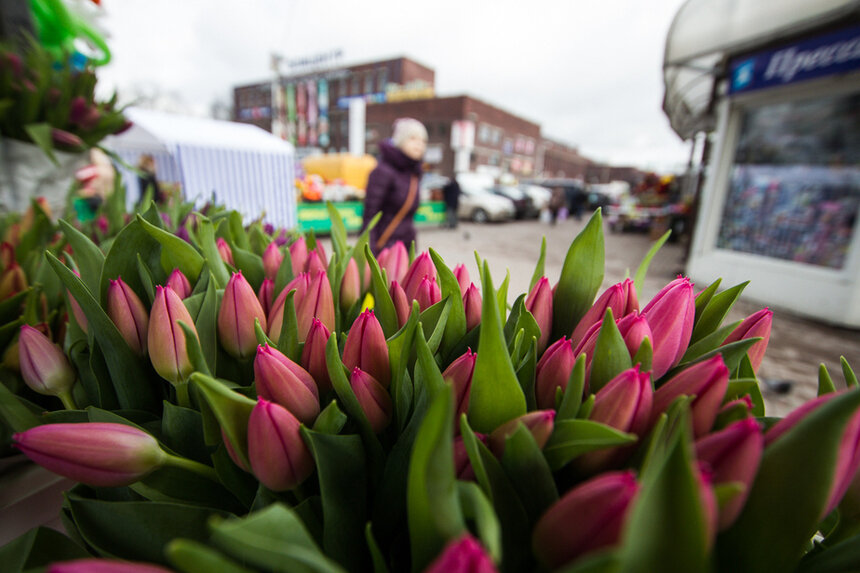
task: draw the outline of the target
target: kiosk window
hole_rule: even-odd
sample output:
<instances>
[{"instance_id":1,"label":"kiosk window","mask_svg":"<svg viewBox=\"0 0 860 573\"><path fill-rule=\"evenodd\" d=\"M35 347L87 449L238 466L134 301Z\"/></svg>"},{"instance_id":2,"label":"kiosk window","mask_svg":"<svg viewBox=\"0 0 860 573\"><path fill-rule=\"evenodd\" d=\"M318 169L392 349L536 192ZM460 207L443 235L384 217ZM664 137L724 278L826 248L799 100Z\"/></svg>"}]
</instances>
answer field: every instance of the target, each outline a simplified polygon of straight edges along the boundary
<instances>
[{"instance_id":1,"label":"kiosk window","mask_svg":"<svg viewBox=\"0 0 860 573\"><path fill-rule=\"evenodd\" d=\"M855 231L860 199L860 93L846 96L821 98L766 105L748 109L744 114L740 136L731 172L730 183L717 242L719 248L836 269L843 268Z\"/></svg>"}]
</instances>

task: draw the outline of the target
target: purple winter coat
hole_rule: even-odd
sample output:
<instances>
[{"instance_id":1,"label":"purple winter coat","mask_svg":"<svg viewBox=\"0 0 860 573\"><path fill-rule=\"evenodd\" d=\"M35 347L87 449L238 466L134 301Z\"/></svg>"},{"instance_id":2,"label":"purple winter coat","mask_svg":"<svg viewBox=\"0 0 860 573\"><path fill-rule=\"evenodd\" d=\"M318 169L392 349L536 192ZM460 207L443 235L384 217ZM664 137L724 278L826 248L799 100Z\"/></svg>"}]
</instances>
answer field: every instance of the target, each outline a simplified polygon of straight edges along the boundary
<instances>
[{"instance_id":1,"label":"purple winter coat","mask_svg":"<svg viewBox=\"0 0 860 573\"><path fill-rule=\"evenodd\" d=\"M407 157L401 150L393 145L388 139L379 144L380 160L377 166L369 175L366 191L362 228L366 227L369 222L378 212L382 212L382 216L370 235L370 246L375 255L384 248L401 240L408 248L416 236L413 220L414 215L419 205L419 195L417 191L412 205L401 222L391 235L385 245L377 246L378 240L408 198L411 178L415 175L419 183L422 171L420 162Z\"/></svg>"}]
</instances>

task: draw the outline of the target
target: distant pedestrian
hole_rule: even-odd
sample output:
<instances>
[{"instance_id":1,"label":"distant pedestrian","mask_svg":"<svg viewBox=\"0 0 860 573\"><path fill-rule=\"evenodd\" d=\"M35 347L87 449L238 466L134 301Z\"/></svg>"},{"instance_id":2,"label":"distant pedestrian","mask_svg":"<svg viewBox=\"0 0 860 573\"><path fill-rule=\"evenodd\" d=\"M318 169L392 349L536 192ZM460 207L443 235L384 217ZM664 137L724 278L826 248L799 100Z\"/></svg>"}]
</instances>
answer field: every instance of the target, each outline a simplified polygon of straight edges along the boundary
<instances>
[{"instance_id":1,"label":"distant pedestrian","mask_svg":"<svg viewBox=\"0 0 860 573\"><path fill-rule=\"evenodd\" d=\"M152 201L160 205L164 200L164 196L160 189L158 181L156 177L156 164L153 156L149 154L143 154L140 158L137 166L139 171L138 180L140 196L139 194L138 204L142 207L147 207L141 204L145 198L148 190L152 190Z\"/></svg>"},{"instance_id":2,"label":"distant pedestrian","mask_svg":"<svg viewBox=\"0 0 860 573\"><path fill-rule=\"evenodd\" d=\"M455 229L458 223L458 217L457 213L461 191L460 187L455 177L451 177L448 183L442 188L443 196L446 206L446 225L448 228Z\"/></svg>"},{"instance_id":3,"label":"distant pedestrian","mask_svg":"<svg viewBox=\"0 0 860 573\"><path fill-rule=\"evenodd\" d=\"M551 214L550 223L555 225L559 216L559 212L567 206L567 200L564 189L559 186L552 189L549 204L550 216Z\"/></svg>"},{"instance_id":4,"label":"distant pedestrian","mask_svg":"<svg viewBox=\"0 0 860 573\"><path fill-rule=\"evenodd\" d=\"M380 220L371 232L370 243L373 253L378 254L382 249L399 241L407 245L415 240L416 234L413 222L414 215L419 205L419 183L422 172L422 159L426 150L427 132L423 124L417 120L409 118L395 120L392 139L383 141L379 145L380 156L378 165L369 175L366 191L362 229L366 227L377 213L382 213Z\"/></svg>"}]
</instances>

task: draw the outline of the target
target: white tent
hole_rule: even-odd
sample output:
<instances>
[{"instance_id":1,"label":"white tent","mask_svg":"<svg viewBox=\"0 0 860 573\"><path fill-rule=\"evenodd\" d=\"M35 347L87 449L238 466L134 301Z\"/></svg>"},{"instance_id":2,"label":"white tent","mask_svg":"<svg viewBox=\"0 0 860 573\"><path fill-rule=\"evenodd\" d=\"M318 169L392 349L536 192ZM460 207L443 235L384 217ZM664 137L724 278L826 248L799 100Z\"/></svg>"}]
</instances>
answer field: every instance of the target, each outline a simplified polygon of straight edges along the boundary
<instances>
[{"instance_id":1,"label":"white tent","mask_svg":"<svg viewBox=\"0 0 860 573\"><path fill-rule=\"evenodd\" d=\"M125 133L105 139L104 146L114 152L130 165L137 165L141 155L150 154L155 158L157 178L161 182L179 184L185 199L201 204L214 196L216 202L241 212L247 221L265 214L265 220L277 226L296 227L296 203L294 185L294 171L295 153L292 145L253 125L171 114L129 107L124 113L133 124ZM139 200L140 192L135 172L120 165L130 205Z\"/></svg>"}]
</instances>

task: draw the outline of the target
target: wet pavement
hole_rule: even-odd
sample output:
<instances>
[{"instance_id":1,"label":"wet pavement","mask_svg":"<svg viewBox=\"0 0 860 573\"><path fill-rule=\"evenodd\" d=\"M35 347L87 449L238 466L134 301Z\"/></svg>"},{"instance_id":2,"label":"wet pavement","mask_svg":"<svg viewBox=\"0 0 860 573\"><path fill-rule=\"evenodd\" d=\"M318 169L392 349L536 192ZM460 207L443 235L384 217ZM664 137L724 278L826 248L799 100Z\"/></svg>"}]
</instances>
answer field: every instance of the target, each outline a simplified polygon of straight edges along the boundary
<instances>
[{"instance_id":1,"label":"wet pavement","mask_svg":"<svg viewBox=\"0 0 860 573\"><path fill-rule=\"evenodd\" d=\"M588 221L564 220L554 227L538 221L528 221L481 225L463 222L456 230L429 228L420 228L418 240L420 250L432 246L451 268L458 263L465 263L473 280L477 284L477 267L474 255L476 251L488 262L494 283L497 287L509 269L511 276L509 293L515 296L527 290L540 250L541 238L546 235L547 243L545 271L552 283L557 281L569 244ZM767 415L782 416L816 395L819 364L824 363L838 388L844 382L840 362L841 355L860 373L860 331L831 326L799 317L774 307L773 327L768 349L758 373L766 403ZM633 275L652 243L647 234L611 233L607 226L605 230L606 262L604 280L604 288ZM667 283L683 271L684 244L666 244L653 259L639 300L642 306ZM762 305L741 298L730 312L727 322L738 320L760 309ZM697 291L708 285L696 285Z\"/></svg>"}]
</instances>

